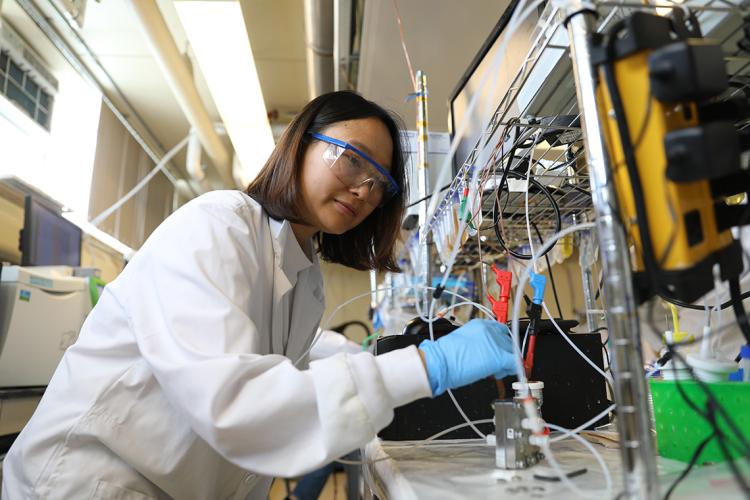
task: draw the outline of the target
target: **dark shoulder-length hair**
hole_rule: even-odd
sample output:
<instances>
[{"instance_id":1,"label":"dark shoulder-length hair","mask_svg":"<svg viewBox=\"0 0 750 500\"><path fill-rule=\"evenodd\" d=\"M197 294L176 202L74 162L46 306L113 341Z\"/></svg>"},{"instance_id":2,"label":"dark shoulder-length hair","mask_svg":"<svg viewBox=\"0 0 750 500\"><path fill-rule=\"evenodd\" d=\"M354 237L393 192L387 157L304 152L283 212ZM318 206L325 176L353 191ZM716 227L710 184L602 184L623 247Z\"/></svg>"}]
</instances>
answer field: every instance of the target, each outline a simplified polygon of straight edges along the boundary
<instances>
[{"instance_id":1,"label":"dark shoulder-length hair","mask_svg":"<svg viewBox=\"0 0 750 500\"><path fill-rule=\"evenodd\" d=\"M320 133L330 126L343 121L368 118L378 118L387 127L393 144L390 173L401 189L385 205L377 208L358 226L341 235L319 233L315 236L318 252L322 259L360 270L399 271L394 254L394 247L398 238L400 225L408 198L405 171L405 161L399 132L401 120L395 115L352 91L339 91L322 95L309 102L287 127L270 156L258 175L247 188L246 192L261 205L272 218L280 220L286 219L292 222L305 223L300 214L300 172L305 152L311 141L310 133Z\"/></svg>"}]
</instances>

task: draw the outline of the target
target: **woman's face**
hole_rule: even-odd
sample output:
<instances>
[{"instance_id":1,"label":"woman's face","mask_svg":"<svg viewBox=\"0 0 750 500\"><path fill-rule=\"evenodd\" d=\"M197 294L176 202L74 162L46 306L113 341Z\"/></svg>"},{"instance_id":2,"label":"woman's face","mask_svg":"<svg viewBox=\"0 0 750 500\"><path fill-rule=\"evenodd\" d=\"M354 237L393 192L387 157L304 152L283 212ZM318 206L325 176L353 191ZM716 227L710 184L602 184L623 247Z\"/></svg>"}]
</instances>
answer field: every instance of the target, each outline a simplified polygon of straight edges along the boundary
<instances>
[{"instance_id":1,"label":"woman's face","mask_svg":"<svg viewBox=\"0 0 750 500\"><path fill-rule=\"evenodd\" d=\"M304 220L317 231L332 234L342 234L354 228L370 215L375 208L364 200L370 191L366 185L348 187L336 176L322 156L329 144L319 141L312 141L304 156L300 177L303 213ZM366 118L340 122L322 130L321 134L346 142L367 154L390 173L393 144L387 127L378 118Z\"/></svg>"}]
</instances>

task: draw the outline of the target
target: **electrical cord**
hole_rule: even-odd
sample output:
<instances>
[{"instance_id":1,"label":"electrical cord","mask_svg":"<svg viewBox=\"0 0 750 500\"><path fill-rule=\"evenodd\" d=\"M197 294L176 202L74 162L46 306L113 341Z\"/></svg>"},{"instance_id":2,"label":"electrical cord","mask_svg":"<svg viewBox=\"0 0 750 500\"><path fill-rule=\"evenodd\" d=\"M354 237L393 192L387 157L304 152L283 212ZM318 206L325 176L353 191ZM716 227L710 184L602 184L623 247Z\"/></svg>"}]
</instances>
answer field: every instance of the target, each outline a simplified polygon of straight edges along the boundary
<instances>
[{"instance_id":1,"label":"electrical cord","mask_svg":"<svg viewBox=\"0 0 750 500\"><path fill-rule=\"evenodd\" d=\"M604 371L610 371L611 373L611 360L610 356L606 342L603 342L602 345L603 350L604 350L607 363L607 369Z\"/></svg>"},{"instance_id":2,"label":"electrical cord","mask_svg":"<svg viewBox=\"0 0 750 500\"><path fill-rule=\"evenodd\" d=\"M727 448L723 433L719 433L717 436L717 441L724 457L737 483L747 497L750 497L750 488L737 467ZM713 413L713 409L709 403L708 408L708 415L712 422L715 429L719 429L715 421L715 414Z\"/></svg>"},{"instance_id":3,"label":"electrical cord","mask_svg":"<svg viewBox=\"0 0 750 500\"><path fill-rule=\"evenodd\" d=\"M704 306L702 305L691 304L677 299L672 297L660 297L668 302L680 307L695 310L704 310ZM720 305L720 309L723 310L733 306L735 300L730 298L730 299L724 302ZM739 296L739 300L745 300L750 298L750 289L749 291L744 292Z\"/></svg>"},{"instance_id":4,"label":"electrical cord","mask_svg":"<svg viewBox=\"0 0 750 500\"><path fill-rule=\"evenodd\" d=\"M576 334L588 334L599 333L603 331L607 331L609 327L603 326L589 332L576 332L572 331L569 333ZM605 341L603 342L605 342L609 339L605 339Z\"/></svg>"},{"instance_id":5,"label":"electrical cord","mask_svg":"<svg viewBox=\"0 0 750 500\"><path fill-rule=\"evenodd\" d=\"M544 311L547 315L550 321L565 341L598 373L604 377L609 383L612 383L612 377L605 372L590 359L570 338L562 329L551 314L545 302L543 302L542 305Z\"/></svg>"},{"instance_id":6,"label":"electrical cord","mask_svg":"<svg viewBox=\"0 0 750 500\"><path fill-rule=\"evenodd\" d=\"M750 323L748 320L741 297L741 293L739 281L739 278L735 276L729 279L728 281L730 296L732 303L733 310L737 319L740 329L747 343L750 344Z\"/></svg>"},{"instance_id":7,"label":"electrical cord","mask_svg":"<svg viewBox=\"0 0 750 500\"><path fill-rule=\"evenodd\" d=\"M704 392L707 396L706 411L702 411L687 395L681 385L678 378L675 378L675 386L684 402L698 415L707 421L711 427L724 457L737 482L746 494L750 493L750 490L736 466L733 459L726 448L724 432L719 428L715 414L717 409L721 412L725 422L746 449L743 450L734 443L732 443L740 452L746 460L750 460L750 452L743 434L737 430L736 426L722 406L721 406L705 383L696 376L692 369L675 349L673 344L667 344L667 348L671 350L673 357L680 361L687 369L690 376ZM684 473L685 477L689 471L689 466ZM696 452L695 457L695 461L700 452Z\"/></svg>"},{"instance_id":8,"label":"electrical cord","mask_svg":"<svg viewBox=\"0 0 750 500\"><path fill-rule=\"evenodd\" d=\"M618 131L621 140L622 150L632 189L633 198L638 218L638 229L641 239L642 255L644 264L652 285L660 291L658 276L658 269L653 254L653 249L647 212L634 151L621 97L617 85L612 61L614 57L614 44L620 31L626 26L623 19L612 26L606 46L609 61L602 65L605 83L612 103Z\"/></svg>"},{"instance_id":9,"label":"electrical cord","mask_svg":"<svg viewBox=\"0 0 750 500\"><path fill-rule=\"evenodd\" d=\"M503 189L504 183L507 183L508 178L512 178L526 181L526 177L513 171L509 171L505 168L503 179L497 189L497 195L493 207L493 227L497 239L502 248L506 250L512 256L521 260L531 260L531 254L525 254L512 249L505 241L499 227L502 211L500 208L500 198L499 194ZM540 192L543 196L549 200L554 214L554 233L561 231L562 221L559 206L553 195L544 186L534 179L529 179L528 191L532 186ZM550 251L552 247L549 247L545 252L545 254ZM508 195L510 198L510 193L508 190Z\"/></svg>"},{"instance_id":10,"label":"electrical cord","mask_svg":"<svg viewBox=\"0 0 750 500\"><path fill-rule=\"evenodd\" d=\"M398 5L397 0L392 0L392 4L394 8L395 12L396 20L398 25L400 37L402 48L404 54L408 69L409 74L414 92L417 92L418 87L412 65L410 56L406 44L403 26Z\"/></svg>"},{"instance_id":11,"label":"electrical cord","mask_svg":"<svg viewBox=\"0 0 750 500\"><path fill-rule=\"evenodd\" d=\"M713 432L697 446L687 466L671 485L665 494L663 500L669 500L669 499L676 488L687 476L695 465L699 457L703 450L714 437L716 437L716 432Z\"/></svg>"},{"instance_id":12,"label":"electrical cord","mask_svg":"<svg viewBox=\"0 0 750 500\"><path fill-rule=\"evenodd\" d=\"M672 353L673 363L675 358L687 370L691 378L703 392L707 399L720 414L741 446L742 453L745 458L750 460L750 444L729 414L718 401L711 390L706 383L696 376L692 368L686 361L682 355L678 353L675 344L667 343L667 350ZM690 400L676 378L675 385L683 399L693 411L704 418L707 418L706 414L698 408L696 404ZM723 432L713 423L709 422L715 429L717 433L721 434Z\"/></svg>"}]
</instances>

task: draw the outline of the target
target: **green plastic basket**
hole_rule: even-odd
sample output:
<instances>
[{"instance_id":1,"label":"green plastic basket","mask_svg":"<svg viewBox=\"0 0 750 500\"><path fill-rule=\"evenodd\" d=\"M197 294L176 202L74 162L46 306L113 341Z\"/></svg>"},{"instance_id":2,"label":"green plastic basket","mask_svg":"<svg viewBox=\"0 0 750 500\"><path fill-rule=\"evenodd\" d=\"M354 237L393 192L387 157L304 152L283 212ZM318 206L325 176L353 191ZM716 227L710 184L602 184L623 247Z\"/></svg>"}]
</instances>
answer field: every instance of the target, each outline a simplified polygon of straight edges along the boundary
<instances>
[{"instance_id":1,"label":"green plastic basket","mask_svg":"<svg viewBox=\"0 0 750 500\"><path fill-rule=\"evenodd\" d=\"M712 433L711 425L690 407L683 398L676 385L679 384L688 399L701 409L705 409L707 396L695 381L650 380L658 451L661 456L689 462L698 445ZM717 401L729 414L732 420L746 439L750 442L750 384L738 382L716 382L707 384ZM698 459L698 464L722 462L726 459L716 439L712 439L703 450ZM728 438L725 442L730 456L734 458L742 454L736 445L735 433L730 429L725 419L718 412L716 418L719 427Z\"/></svg>"}]
</instances>

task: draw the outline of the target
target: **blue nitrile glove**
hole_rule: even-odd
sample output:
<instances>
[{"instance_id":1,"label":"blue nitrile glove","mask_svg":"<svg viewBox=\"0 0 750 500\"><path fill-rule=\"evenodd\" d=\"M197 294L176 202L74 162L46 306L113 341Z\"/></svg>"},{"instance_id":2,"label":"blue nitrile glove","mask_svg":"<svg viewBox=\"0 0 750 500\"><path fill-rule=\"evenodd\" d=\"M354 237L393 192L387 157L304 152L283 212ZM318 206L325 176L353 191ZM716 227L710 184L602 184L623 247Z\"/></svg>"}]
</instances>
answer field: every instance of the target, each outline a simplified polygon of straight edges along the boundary
<instances>
[{"instance_id":1,"label":"blue nitrile glove","mask_svg":"<svg viewBox=\"0 0 750 500\"><path fill-rule=\"evenodd\" d=\"M423 352L433 398L448 390L464 386L491 375L499 379L515 373L515 366L512 342L507 326L494 320L474 319L463 326L435 341L425 340L418 346Z\"/></svg>"}]
</instances>

